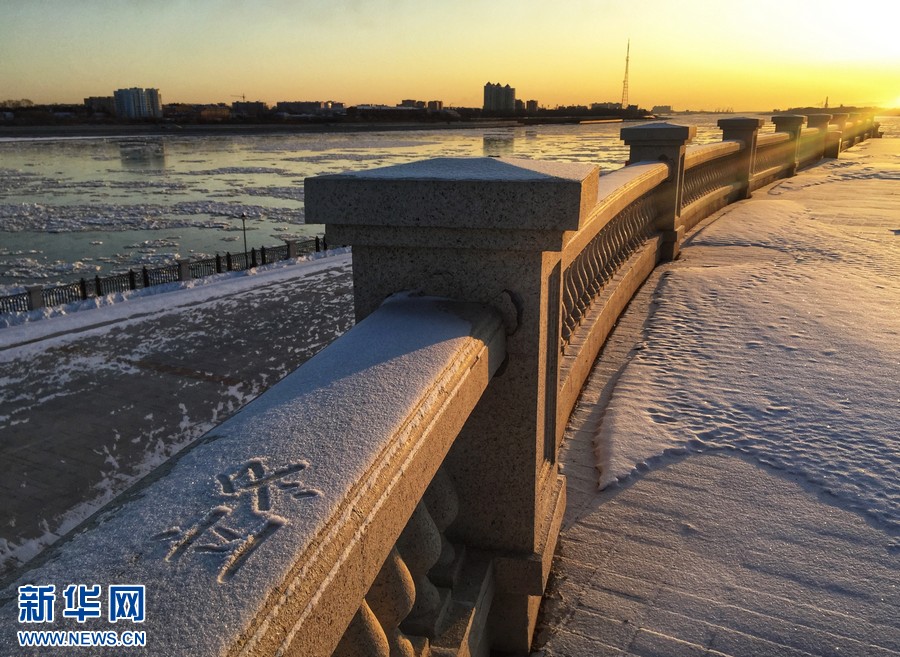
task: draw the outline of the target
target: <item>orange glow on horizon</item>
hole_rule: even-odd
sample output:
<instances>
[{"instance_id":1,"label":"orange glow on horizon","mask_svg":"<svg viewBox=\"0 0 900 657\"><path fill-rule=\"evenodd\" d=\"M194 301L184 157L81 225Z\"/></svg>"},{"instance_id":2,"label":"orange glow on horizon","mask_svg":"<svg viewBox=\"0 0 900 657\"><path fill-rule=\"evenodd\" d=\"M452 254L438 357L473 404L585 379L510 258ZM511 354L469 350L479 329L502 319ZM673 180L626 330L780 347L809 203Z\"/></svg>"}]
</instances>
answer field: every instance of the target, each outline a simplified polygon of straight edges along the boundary
<instances>
[{"instance_id":1,"label":"orange glow on horizon","mask_svg":"<svg viewBox=\"0 0 900 657\"><path fill-rule=\"evenodd\" d=\"M446 106L481 106L483 85L489 81L512 85L521 100L535 99L544 106L620 101L626 42L631 39L629 100L641 106L671 105L677 110L731 108L740 111L822 105L827 96L831 105L898 105L900 84L900 46L887 0L867 3L865 24L850 21L845 1L821 0L815 7L778 0L739 1L725 7L712 0L644 0L639 8L624 0L586 0L566 7L533 0L462 0L451 6L393 0L273 0L269 2L197 0L189 5L168 0L159 3L45 0L40 3L10 3L0 27L3 99L29 98L37 103L80 102L87 96L110 95L115 88L135 86L159 88L164 102L231 103L237 95L273 104L282 100L335 100L349 104L376 103L393 105L405 98L443 101Z\"/></svg>"}]
</instances>

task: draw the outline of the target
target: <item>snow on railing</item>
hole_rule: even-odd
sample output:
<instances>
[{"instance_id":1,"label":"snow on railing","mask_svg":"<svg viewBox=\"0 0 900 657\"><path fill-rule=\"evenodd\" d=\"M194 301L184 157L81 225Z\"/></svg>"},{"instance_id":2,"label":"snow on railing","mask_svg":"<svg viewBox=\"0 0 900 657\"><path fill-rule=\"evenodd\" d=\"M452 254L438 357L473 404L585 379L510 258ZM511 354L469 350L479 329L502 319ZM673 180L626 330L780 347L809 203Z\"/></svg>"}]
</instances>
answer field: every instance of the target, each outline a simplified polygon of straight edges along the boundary
<instances>
[{"instance_id":1,"label":"snow on railing","mask_svg":"<svg viewBox=\"0 0 900 657\"><path fill-rule=\"evenodd\" d=\"M210 656L295 654L313 657L346 654L340 646L383 646L365 654L409 654L411 644L453 650L453 654L479 654L483 632L465 630L485 625L493 596L494 561L448 537L447 529L459 514L475 515L484 512L456 494L453 467L445 457L506 355L504 327L498 312L483 305L407 295L392 298L309 361L170 461L163 469L100 512L81 532L49 549L44 559L0 591L0 653L28 655L39 649L15 648L17 592L34 584L62 592L71 582L108 582L140 585L146 593L140 628L150 639L141 654ZM64 632L84 629L74 618L58 617L52 629ZM491 458L491 447L482 447L484 458Z\"/></svg>"}]
</instances>

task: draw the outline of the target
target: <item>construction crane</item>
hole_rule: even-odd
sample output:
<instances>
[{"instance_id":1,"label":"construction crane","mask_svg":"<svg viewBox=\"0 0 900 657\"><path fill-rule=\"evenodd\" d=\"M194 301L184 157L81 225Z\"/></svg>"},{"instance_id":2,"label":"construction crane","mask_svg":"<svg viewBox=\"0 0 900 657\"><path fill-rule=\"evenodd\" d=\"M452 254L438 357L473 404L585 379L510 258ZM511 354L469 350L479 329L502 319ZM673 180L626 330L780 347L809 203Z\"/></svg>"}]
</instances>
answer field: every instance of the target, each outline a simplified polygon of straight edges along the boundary
<instances>
[{"instance_id":1,"label":"construction crane","mask_svg":"<svg viewBox=\"0 0 900 657\"><path fill-rule=\"evenodd\" d=\"M241 98L243 102L246 102L246 98L245 95L241 94L242 95L231 95L231 97L237 98Z\"/></svg>"},{"instance_id":2,"label":"construction crane","mask_svg":"<svg viewBox=\"0 0 900 657\"><path fill-rule=\"evenodd\" d=\"M628 81L629 69L630 47L630 38L628 42L626 54L626 62L621 105L622 110L627 109L628 105Z\"/></svg>"}]
</instances>

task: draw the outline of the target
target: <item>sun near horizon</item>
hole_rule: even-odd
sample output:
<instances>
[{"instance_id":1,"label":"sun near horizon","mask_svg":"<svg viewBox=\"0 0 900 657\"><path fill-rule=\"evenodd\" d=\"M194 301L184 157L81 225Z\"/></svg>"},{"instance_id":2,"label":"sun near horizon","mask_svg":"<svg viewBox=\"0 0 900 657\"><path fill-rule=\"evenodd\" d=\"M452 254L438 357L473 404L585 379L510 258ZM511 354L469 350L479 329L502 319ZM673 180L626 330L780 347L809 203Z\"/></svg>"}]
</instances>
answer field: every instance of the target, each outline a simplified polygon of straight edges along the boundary
<instances>
[{"instance_id":1,"label":"sun near horizon","mask_svg":"<svg viewBox=\"0 0 900 657\"><path fill-rule=\"evenodd\" d=\"M179 2L175 0L106 2L102 0L0 0L4 16L0 29L0 100L26 98L38 103L80 103L84 97L111 94L114 89L134 86L159 88L164 102L231 102L235 100L335 100L347 103L397 103L402 99L441 100L448 106L481 106L483 85L490 81L515 86L518 98L538 100L542 106L621 101L627 43L630 38L629 101L642 106L670 105L677 109L770 110L795 106L846 105L900 107L900 43L887 0L867 3L865 24L848 20L847 3L827 0L812 6L768 0L727 4L707 0L665 1L584 0L560 6L534 0L461 0L451 6L396 0L272 0L263 5L246 0Z\"/></svg>"}]
</instances>

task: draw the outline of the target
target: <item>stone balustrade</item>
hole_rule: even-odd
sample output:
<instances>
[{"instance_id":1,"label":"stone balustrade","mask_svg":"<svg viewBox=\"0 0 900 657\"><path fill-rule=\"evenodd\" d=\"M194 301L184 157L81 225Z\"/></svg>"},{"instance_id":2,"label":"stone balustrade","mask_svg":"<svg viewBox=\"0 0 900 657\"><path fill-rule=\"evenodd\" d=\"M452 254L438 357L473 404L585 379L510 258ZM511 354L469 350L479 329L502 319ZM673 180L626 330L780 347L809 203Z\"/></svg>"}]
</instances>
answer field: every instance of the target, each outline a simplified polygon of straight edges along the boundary
<instances>
[{"instance_id":1,"label":"stone balustrade","mask_svg":"<svg viewBox=\"0 0 900 657\"><path fill-rule=\"evenodd\" d=\"M61 601L63 588L74 582L145 585L146 617L138 628L149 636L143 655L294 655L329 657L347 631L363 645L425 645L428 637L405 638L407 616L412 611L410 632L446 625L446 641L459 640L476 655L484 632L471 637L465 630L486 623L494 573L488 560L443 541L442 535L460 511L453 484L439 471L454 440L506 356L504 326L497 312L483 305L405 295L388 300L346 334L111 505L67 541L56 545L0 593L0 654L47 654L14 645L17 630L46 628L17 625L16 592L21 585L55 586ZM86 628L58 612L52 630L77 631ZM426 572L441 564L441 591L429 586ZM79 649L79 654L104 654L109 648Z\"/></svg>"},{"instance_id":2,"label":"stone balustrade","mask_svg":"<svg viewBox=\"0 0 900 657\"><path fill-rule=\"evenodd\" d=\"M717 209L834 152L879 133L870 117L778 115L775 134L760 135L760 118L722 119L723 142L692 147L693 129L666 123L624 127L621 136L630 147L629 166L602 176L594 165L497 158L440 159L309 179L306 183L306 219L326 224L329 243L352 245L356 326L246 408L207 435L30 567L0 593L0 604L13 605L17 586L124 581L147 586L147 654L439 657L528 652L565 506L565 480L556 464L559 440L596 356L619 315L658 262L677 257L684 233ZM14 613L0 616L0 648L15 637Z\"/></svg>"}]
</instances>

